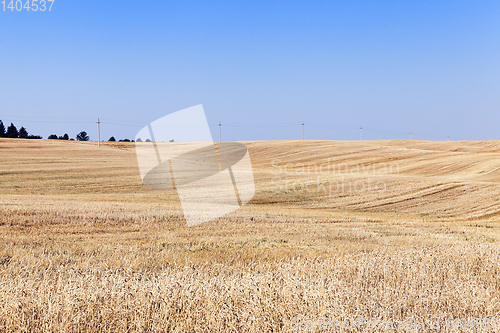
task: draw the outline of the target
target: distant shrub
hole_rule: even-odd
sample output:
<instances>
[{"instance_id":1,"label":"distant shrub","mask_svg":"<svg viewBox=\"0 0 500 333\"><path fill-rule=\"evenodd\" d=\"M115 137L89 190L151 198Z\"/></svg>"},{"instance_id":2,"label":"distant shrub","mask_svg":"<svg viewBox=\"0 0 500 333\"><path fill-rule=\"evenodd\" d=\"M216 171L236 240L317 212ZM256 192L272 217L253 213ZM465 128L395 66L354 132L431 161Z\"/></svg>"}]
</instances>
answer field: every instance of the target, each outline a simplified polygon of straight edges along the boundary
<instances>
[{"instance_id":1,"label":"distant shrub","mask_svg":"<svg viewBox=\"0 0 500 333\"><path fill-rule=\"evenodd\" d=\"M25 139L28 137L28 133L26 129L23 127L21 127L19 131L19 136L17 137Z\"/></svg>"},{"instance_id":2,"label":"distant shrub","mask_svg":"<svg viewBox=\"0 0 500 333\"><path fill-rule=\"evenodd\" d=\"M111 142L115 142L116 140L114 136L113 136L111 137L110 137L108 141Z\"/></svg>"},{"instance_id":3,"label":"distant shrub","mask_svg":"<svg viewBox=\"0 0 500 333\"><path fill-rule=\"evenodd\" d=\"M9 138L17 138L19 137L19 133L16 127L12 122L11 124L7 129L6 136Z\"/></svg>"},{"instance_id":4,"label":"distant shrub","mask_svg":"<svg viewBox=\"0 0 500 333\"><path fill-rule=\"evenodd\" d=\"M6 132L5 127L2 121L0 119L0 137L4 137L6 136Z\"/></svg>"},{"instance_id":5,"label":"distant shrub","mask_svg":"<svg viewBox=\"0 0 500 333\"><path fill-rule=\"evenodd\" d=\"M76 137L77 140L80 141L89 141L89 137L85 131L81 131Z\"/></svg>"},{"instance_id":6,"label":"distant shrub","mask_svg":"<svg viewBox=\"0 0 500 333\"><path fill-rule=\"evenodd\" d=\"M56 134L52 134L48 136L48 139L58 139L58 136Z\"/></svg>"}]
</instances>

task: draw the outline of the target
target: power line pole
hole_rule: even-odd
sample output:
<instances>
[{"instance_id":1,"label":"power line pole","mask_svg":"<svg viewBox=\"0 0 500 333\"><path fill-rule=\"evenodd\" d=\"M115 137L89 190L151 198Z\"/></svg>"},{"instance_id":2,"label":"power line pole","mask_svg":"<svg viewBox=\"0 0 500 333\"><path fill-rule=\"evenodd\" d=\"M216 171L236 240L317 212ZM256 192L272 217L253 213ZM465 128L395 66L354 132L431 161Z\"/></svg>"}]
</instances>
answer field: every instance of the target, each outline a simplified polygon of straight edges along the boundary
<instances>
[{"instance_id":1,"label":"power line pole","mask_svg":"<svg viewBox=\"0 0 500 333\"><path fill-rule=\"evenodd\" d=\"M219 127L219 143L221 143L221 123L220 120L218 125Z\"/></svg>"},{"instance_id":2,"label":"power line pole","mask_svg":"<svg viewBox=\"0 0 500 333\"><path fill-rule=\"evenodd\" d=\"M98 129L98 145L100 148L100 122L99 117L97 121Z\"/></svg>"},{"instance_id":3,"label":"power line pole","mask_svg":"<svg viewBox=\"0 0 500 333\"><path fill-rule=\"evenodd\" d=\"M360 140L362 140L362 125L360 128Z\"/></svg>"},{"instance_id":4,"label":"power line pole","mask_svg":"<svg viewBox=\"0 0 500 333\"><path fill-rule=\"evenodd\" d=\"M411 130L409 134L410 136L410 140L412 140L412 134Z\"/></svg>"},{"instance_id":5,"label":"power line pole","mask_svg":"<svg viewBox=\"0 0 500 333\"><path fill-rule=\"evenodd\" d=\"M304 140L304 122L302 122L302 140Z\"/></svg>"}]
</instances>

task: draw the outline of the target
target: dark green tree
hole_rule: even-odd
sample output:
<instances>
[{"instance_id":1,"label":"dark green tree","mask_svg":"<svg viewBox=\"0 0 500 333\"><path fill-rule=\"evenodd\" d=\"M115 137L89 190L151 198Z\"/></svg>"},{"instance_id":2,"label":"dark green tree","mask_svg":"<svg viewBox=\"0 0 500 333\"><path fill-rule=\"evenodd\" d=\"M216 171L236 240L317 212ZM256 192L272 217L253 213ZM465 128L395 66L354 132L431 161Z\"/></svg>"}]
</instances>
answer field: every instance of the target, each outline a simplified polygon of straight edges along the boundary
<instances>
[{"instance_id":1,"label":"dark green tree","mask_svg":"<svg viewBox=\"0 0 500 333\"><path fill-rule=\"evenodd\" d=\"M113 135L112 137L110 137L108 141L111 142L115 142L116 140Z\"/></svg>"},{"instance_id":2,"label":"dark green tree","mask_svg":"<svg viewBox=\"0 0 500 333\"><path fill-rule=\"evenodd\" d=\"M49 139L58 139L58 136L55 134L51 134L53 135L49 135L48 138Z\"/></svg>"},{"instance_id":3,"label":"dark green tree","mask_svg":"<svg viewBox=\"0 0 500 333\"><path fill-rule=\"evenodd\" d=\"M7 129L7 137L12 138L17 138L19 137L19 133L16 127L12 122L11 124Z\"/></svg>"},{"instance_id":4,"label":"dark green tree","mask_svg":"<svg viewBox=\"0 0 500 333\"><path fill-rule=\"evenodd\" d=\"M66 133L65 133L62 138L64 139L62 140L69 140L69 135Z\"/></svg>"},{"instance_id":5,"label":"dark green tree","mask_svg":"<svg viewBox=\"0 0 500 333\"><path fill-rule=\"evenodd\" d=\"M26 127L21 127L19 131L19 138L23 138L24 139L28 138L28 133L26 129L24 128Z\"/></svg>"},{"instance_id":6,"label":"dark green tree","mask_svg":"<svg viewBox=\"0 0 500 333\"><path fill-rule=\"evenodd\" d=\"M89 137L85 131L81 131L76 137L77 140L80 141L89 141Z\"/></svg>"},{"instance_id":7,"label":"dark green tree","mask_svg":"<svg viewBox=\"0 0 500 333\"><path fill-rule=\"evenodd\" d=\"M0 119L0 137L5 137L6 133L5 132L5 127L2 121Z\"/></svg>"}]
</instances>

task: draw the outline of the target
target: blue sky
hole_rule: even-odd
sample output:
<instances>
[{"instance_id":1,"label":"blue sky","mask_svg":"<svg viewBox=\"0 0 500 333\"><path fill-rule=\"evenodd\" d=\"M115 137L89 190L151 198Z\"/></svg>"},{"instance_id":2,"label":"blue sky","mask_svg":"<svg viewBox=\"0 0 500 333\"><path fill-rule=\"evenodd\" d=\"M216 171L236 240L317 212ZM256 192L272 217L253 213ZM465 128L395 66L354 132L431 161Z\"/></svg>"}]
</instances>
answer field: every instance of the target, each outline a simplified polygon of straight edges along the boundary
<instances>
[{"instance_id":1,"label":"blue sky","mask_svg":"<svg viewBox=\"0 0 500 333\"><path fill-rule=\"evenodd\" d=\"M131 138L146 124L169 113L198 104L203 104L215 140L218 136L217 122L222 121L224 140L254 140L299 139L301 135L301 121L305 122L305 139L358 140L361 125L364 139L408 139L410 130L415 140L472 140L500 139L500 1L305 1L301 2L233 1L65 1L55 0L51 12L3 11L0 3L0 119L9 124L24 125L30 133L43 135L68 133L72 138L81 130L87 131L92 139L97 139L96 118L102 118L102 137Z\"/></svg>"}]
</instances>

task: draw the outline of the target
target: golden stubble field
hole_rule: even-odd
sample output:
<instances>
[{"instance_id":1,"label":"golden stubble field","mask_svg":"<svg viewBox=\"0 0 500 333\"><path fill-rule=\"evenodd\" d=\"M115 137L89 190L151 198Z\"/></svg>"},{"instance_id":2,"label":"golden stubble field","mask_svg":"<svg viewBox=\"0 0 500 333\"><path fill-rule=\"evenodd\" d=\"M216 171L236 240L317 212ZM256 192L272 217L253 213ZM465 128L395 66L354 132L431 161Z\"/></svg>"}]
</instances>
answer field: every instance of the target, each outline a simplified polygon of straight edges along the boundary
<instances>
[{"instance_id":1,"label":"golden stubble field","mask_svg":"<svg viewBox=\"0 0 500 333\"><path fill-rule=\"evenodd\" d=\"M328 318L338 321L363 318L374 320L410 321L441 319L441 331L454 331L443 324L445 319L498 317L500 306L500 142L363 141L359 142L301 141L246 142L252 159L257 193L250 203L232 214L194 227L186 227L176 190L150 190L141 185L133 143L105 143L99 148L92 142L0 139L0 331L49 332L263 332L292 331L296 328L318 331L326 330L311 322ZM374 331L366 323L348 331ZM426 325L420 331L437 332Z\"/></svg>"}]
</instances>

